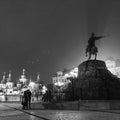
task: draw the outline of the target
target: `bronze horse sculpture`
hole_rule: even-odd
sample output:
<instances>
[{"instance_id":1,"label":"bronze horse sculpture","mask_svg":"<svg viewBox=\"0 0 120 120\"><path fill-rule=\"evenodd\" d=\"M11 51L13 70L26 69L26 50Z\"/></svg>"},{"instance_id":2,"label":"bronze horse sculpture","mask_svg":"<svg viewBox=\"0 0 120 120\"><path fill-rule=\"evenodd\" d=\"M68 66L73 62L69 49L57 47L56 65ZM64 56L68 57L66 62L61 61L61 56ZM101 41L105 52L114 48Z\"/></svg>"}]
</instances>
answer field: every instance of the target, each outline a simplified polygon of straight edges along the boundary
<instances>
[{"instance_id":1,"label":"bronze horse sculpture","mask_svg":"<svg viewBox=\"0 0 120 120\"><path fill-rule=\"evenodd\" d=\"M98 50L96 46L94 46L91 48L88 46L86 49L86 58L89 54L88 60L90 60L92 55L95 55L95 61L97 57L97 54Z\"/></svg>"},{"instance_id":2,"label":"bronze horse sculpture","mask_svg":"<svg viewBox=\"0 0 120 120\"><path fill-rule=\"evenodd\" d=\"M91 55L95 55L95 61L97 57L98 50L95 44L95 41L100 39L104 37L102 36L96 37L94 33L92 33L90 38L89 38L87 47L86 48L86 57L87 57L89 53L88 61L89 60L91 59Z\"/></svg>"}]
</instances>

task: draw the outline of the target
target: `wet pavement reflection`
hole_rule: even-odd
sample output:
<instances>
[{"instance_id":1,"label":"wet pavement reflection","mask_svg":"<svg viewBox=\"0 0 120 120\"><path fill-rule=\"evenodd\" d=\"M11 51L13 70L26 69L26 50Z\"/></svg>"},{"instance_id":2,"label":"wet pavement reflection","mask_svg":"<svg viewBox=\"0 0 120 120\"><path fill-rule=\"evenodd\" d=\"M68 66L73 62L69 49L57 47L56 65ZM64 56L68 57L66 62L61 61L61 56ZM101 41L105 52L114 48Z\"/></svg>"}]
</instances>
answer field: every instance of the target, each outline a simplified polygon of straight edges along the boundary
<instances>
[{"instance_id":1,"label":"wet pavement reflection","mask_svg":"<svg viewBox=\"0 0 120 120\"><path fill-rule=\"evenodd\" d=\"M120 120L120 111L115 112L107 111L76 111L60 110L44 110L40 109L34 110L36 109L30 110L23 110L21 109L21 105L16 103L14 104L0 104L0 120Z\"/></svg>"}]
</instances>

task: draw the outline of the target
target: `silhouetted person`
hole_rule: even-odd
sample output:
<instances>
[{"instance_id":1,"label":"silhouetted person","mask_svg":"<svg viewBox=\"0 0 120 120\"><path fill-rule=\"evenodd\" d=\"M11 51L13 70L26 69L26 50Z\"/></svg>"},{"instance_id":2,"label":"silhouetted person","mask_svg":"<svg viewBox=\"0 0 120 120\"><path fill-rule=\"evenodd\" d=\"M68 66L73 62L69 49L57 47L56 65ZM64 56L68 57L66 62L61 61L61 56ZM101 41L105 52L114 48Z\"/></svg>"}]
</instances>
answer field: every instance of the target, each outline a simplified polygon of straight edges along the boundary
<instances>
[{"instance_id":1,"label":"silhouetted person","mask_svg":"<svg viewBox=\"0 0 120 120\"><path fill-rule=\"evenodd\" d=\"M22 96L22 105L23 105L22 109L28 109L28 102L27 91L24 91L23 95Z\"/></svg>"},{"instance_id":2,"label":"silhouetted person","mask_svg":"<svg viewBox=\"0 0 120 120\"><path fill-rule=\"evenodd\" d=\"M91 47L95 46L95 41L100 39L104 37L102 36L98 36L97 38L93 32L91 35L91 36L88 41L88 45Z\"/></svg>"},{"instance_id":3,"label":"silhouetted person","mask_svg":"<svg viewBox=\"0 0 120 120\"><path fill-rule=\"evenodd\" d=\"M51 101L52 97L51 92L49 89L48 94L48 101L52 102Z\"/></svg>"},{"instance_id":4,"label":"silhouetted person","mask_svg":"<svg viewBox=\"0 0 120 120\"><path fill-rule=\"evenodd\" d=\"M29 89L25 92L27 92L27 96L28 104L28 108L31 109L31 91Z\"/></svg>"}]
</instances>

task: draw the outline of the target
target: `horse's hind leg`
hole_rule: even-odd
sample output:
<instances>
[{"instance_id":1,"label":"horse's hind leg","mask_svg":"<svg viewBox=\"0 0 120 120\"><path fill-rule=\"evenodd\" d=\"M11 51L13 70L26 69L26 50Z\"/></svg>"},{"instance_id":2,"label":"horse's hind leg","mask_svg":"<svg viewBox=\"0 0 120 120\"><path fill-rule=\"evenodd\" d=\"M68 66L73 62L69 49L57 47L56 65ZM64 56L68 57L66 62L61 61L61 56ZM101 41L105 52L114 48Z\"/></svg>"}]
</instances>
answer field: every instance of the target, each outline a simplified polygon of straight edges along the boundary
<instances>
[{"instance_id":1,"label":"horse's hind leg","mask_svg":"<svg viewBox=\"0 0 120 120\"><path fill-rule=\"evenodd\" d=\"M95 54L95 61L97 57L97 54Z\"/></svg>"},{"instance_id":2,"label":"horse's hind leg","mask_svg":"<svg viewBox=\"0 0 120 120\"><path fill-rule=\"evenodd\" d=\"M90 60L91 56L91 54L89 54L89 56L88 60Z\"/></svg>"}]
</instances>

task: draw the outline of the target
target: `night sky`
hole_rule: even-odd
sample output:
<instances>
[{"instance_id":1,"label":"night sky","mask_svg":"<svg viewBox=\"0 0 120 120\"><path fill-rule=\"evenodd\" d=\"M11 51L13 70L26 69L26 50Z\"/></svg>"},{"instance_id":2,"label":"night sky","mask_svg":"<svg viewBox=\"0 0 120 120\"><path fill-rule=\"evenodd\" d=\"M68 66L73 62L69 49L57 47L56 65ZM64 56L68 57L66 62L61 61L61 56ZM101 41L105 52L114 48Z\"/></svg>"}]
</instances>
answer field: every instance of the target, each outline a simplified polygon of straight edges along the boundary
<instances>
[{"instance_id":1,"label":"night sky","mask_svg":"<svg viewBox=\"0 0 120 120\"><path fill-rule=\"evenodd\" d=\"M34 81L38 71L40 74L41 79L46 83L51 82L51 78L56 72L64 69L65 68L72 68L78 66L82 62L87 59L85 56L85 50L87 43L88 39L92 33L90 32L95 32L96 36L100 36L102 35L106 37L96 42L99 51L97 59L104 60L109 57L120 58L120 48L119 50L120 44L120 0L0 0L0 78L2 79L3 72L9 73L7 72L11 69L13 79L17 80L21 74L24 67L28 76L31 75Z\"/></svg>"}]
</instances>

